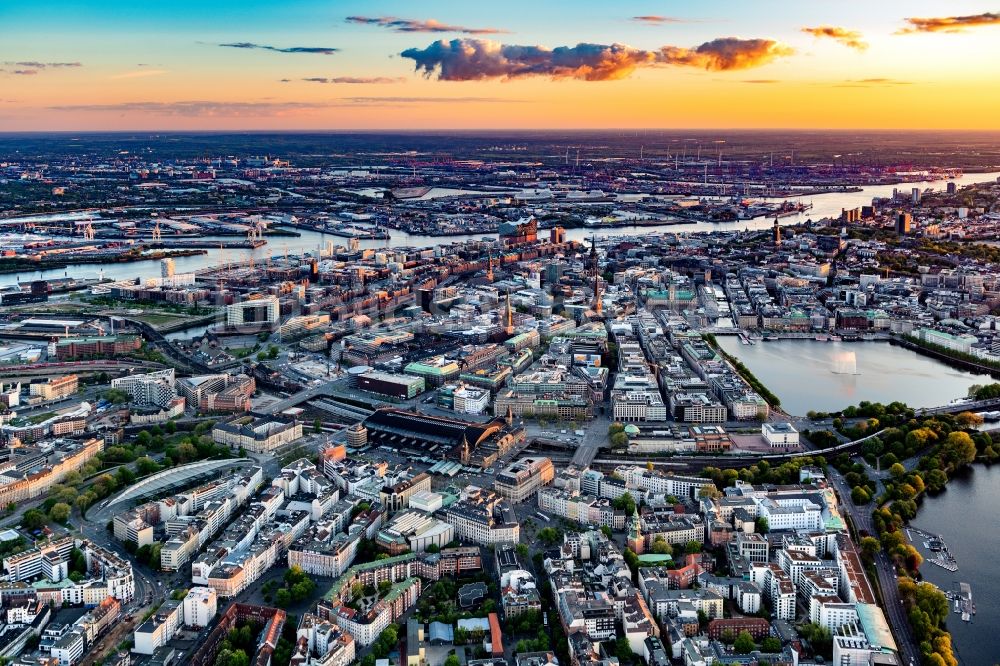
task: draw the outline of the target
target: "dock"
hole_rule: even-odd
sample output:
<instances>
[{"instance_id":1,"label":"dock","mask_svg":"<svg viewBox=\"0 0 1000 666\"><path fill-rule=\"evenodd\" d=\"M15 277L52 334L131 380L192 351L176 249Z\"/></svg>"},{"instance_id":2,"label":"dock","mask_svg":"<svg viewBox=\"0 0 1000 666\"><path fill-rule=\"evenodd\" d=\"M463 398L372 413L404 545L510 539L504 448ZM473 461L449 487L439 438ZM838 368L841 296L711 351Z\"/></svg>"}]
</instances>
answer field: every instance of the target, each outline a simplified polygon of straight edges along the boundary
<instances>
[{"instance_id":1,"label":"dock","mask_svg":"<svg viewBox=\"0 0 1000 666\"><path fill-rule=\"evenodd\" d=\"M951 572L958 571L958 565L957 561L948 548L946 543L942 537L926 531L911 525L907 529L908 536L912 542L911 532L922 538L924 548L931 552L932 556L924 559L925 561Z\"/></svg>"}]
</instances>

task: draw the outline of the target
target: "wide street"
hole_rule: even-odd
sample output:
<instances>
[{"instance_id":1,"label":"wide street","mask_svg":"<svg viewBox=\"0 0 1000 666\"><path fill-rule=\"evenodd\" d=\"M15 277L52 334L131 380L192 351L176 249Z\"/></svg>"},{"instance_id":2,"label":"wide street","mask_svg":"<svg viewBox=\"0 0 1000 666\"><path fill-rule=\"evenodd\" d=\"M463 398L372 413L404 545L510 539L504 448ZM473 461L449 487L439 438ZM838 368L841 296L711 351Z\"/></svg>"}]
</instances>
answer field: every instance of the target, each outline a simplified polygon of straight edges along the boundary
<instances>
[{"instance_id":1,"label":"wide street","mask_svg":"<svg viewBox=\"0 0 1000 666\"><path fill-rule=\"evenodd\" d=\"M877 553L874 562L882 597L882 602L896 641L904 665L918 663L920 653L913 639L909 621L898 592L898 582L895 565L881 548ZM853 503L849 487L841 474L831 467L829 471L829 478L832 482L839 498L841 508L847 513L854 525L859 537L864 533L872 536L876 536L869 505L858 507Z\"/></svg>"}]
</instances>

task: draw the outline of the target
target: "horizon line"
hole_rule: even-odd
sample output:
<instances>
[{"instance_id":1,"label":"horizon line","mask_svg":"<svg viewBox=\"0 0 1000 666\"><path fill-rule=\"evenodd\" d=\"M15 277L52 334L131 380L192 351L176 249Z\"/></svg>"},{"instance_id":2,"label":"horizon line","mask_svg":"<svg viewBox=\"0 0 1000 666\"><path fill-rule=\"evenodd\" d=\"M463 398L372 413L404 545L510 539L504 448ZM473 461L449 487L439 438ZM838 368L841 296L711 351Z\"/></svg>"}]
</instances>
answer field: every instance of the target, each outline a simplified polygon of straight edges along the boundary
<instances>
[{"instance_id":1,"label":"horizon line","mask_svg":"<svg viewBox=\"0 0 1000 666\"><path fill-rule=\"evenodd\" d=\"M771 127L660 127L636 128L615 127L593 128L558 128L554 127L502 128L483 127L479 128L305 128L295 129L256 128L236 129L176 129L154 128L114 129L56 129L0 130L0 136L9 136L39 134L121 134L139 132L170 134L237 134L244 133L297 134L315 133L338 134L366 134L387 133L410 134L433 133L480 133L484 132L515 133L559 132L566 133L607 132L637 133L656 132L782 132L791 133L816 132L932 132L1000 134L1000 128L898 128L862 127L854 128L832 127L795 127L791 128Z\"/></svg>"}]
</instances>

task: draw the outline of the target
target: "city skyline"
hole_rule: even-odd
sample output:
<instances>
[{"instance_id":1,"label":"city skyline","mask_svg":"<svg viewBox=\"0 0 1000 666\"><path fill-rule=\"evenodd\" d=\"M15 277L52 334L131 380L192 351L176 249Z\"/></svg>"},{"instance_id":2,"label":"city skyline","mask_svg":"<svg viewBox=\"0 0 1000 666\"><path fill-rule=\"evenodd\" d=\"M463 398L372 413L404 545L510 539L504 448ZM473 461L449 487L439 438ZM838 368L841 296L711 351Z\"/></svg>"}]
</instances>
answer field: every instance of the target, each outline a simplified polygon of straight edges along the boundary
<instances>
[{"instance_id":1,"label":"city skyline","mask_svg":"<svg viewBox=\"0 0 1000 666\"><path fill-rule=\"evenodd\" d=\"M217 2L208 7L187 2L141 8L117 1L82 6L67 2L0 8L5 35L0 51L0 131L215 130L369 130L674 128L903 129L990 130L1000 114L997 74L988 66L1000 53L1000 12L983 2L851 2L838 6L802 6L788 1L685 3L674 2L505 4L502 9L438 3L296 2Z\"/></svg>"}]
</instances>

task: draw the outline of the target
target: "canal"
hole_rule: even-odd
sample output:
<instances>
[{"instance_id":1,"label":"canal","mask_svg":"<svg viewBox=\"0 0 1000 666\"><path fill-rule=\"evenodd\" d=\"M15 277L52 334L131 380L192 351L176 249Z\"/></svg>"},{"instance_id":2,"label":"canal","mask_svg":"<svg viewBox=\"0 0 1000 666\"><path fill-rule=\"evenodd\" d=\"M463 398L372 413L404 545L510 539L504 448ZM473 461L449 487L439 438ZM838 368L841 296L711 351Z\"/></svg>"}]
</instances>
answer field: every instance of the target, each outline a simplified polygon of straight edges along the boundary
<instances>
[{"instance_id":1,"label":"canal","mask_svg":"<svg viewBox=\"0 0 1000 666\"><path fill-rule=\"evenodd\" d=\"M809 339L758 341L752 345L743 345L736 336L718 336L718 343L726 352L742 361L781 401L782 408L790 414L803 416L809 411L833 412L863 401L887 403L899 400L914 408L944 405L954 399L965 397L971 385L991 382L989 376L975 374L954 368L940 361L886 342L822 342Z\"/></svg>"}]
</instances>

